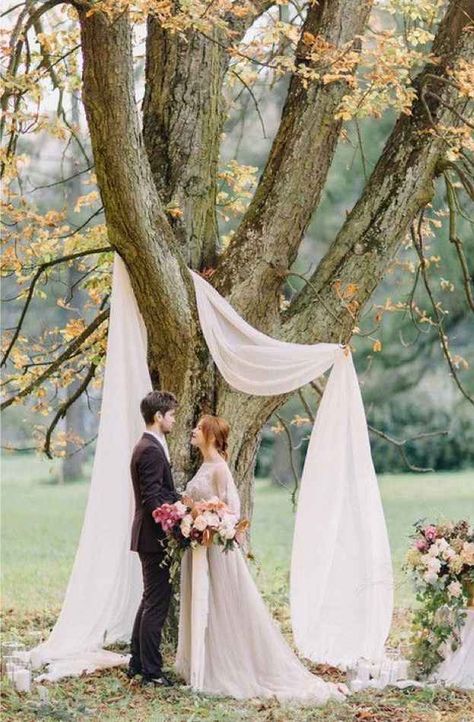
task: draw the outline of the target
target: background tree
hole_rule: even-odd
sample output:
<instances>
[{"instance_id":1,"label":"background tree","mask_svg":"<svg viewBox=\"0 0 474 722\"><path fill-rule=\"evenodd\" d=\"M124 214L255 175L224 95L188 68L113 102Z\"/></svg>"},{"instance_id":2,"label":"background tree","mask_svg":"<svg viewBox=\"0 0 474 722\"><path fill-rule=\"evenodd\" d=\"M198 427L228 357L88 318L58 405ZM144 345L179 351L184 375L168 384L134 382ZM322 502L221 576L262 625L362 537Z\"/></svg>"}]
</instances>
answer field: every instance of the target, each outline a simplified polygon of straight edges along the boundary
<instances>
[{"instance_id":1,"label":"background tree","mask_svg":"<svg viewBox=\"0 0 474 722\"><path fill-rule=\"evenodd\" d=\"M8 370L5 408L35 393L38 407L49 413L58 387L68 389L68 397L58 405L44 444L50 453L55 423L97 377L104 359L109 278L104 278L112 247L124 258L149 335L149 368L155 383L177 393L182 407L172 449L178 471L188 477L196 463L188 446L189 432L201 412L210 409L227 417L233 427L231 457L247 514L251 511L253 470L261 428L286 398L258 399L231 391L215 371L199 328L188 266L203 272L251 324L276 337L301 343L324 341L349 342L354 332L363 333L361 312L401 247L410 245L415 253L415 283L424 284L431 306L428 311L412 299L376 310L376 324L387 312L407 312L415 322L433 324L460 392L470 399L456 367L464 364L449 348L443 311L431 289L430 273L435 262L427 253L431 202L438 177L446 183L451 242L462 274L465 303L473 308L468 263L455 225L467 195L472 195L472 120L473 2L391 2L382 8L367 1L345 0L273 7L265 2L157 3L50 2L13 6L14 27L8 49L3 98L7 227L4 269L23 287L24 309L37 300L42 280L79 258L89 299L84 318L70 318L64 328L50 327L33 345L24 332L25 313L6 336L3 364ZM46 133L77 139L78 134L63 103L66 91L78 91L79 51L82 62L82 95L93 159L92 191L79 202L90 214L82 226L70 227L66 209L37 209L30 202L23 182L29 133ZM363 166L367 179L356 202L311 274L303 280L298 268L306 230L319 205L339 141L347 133L346 124L368 115L378 118L387 107L399 114L373 169ZM264 169L247 204L252 170L232 164L218 168L228 94L238 83L256 104L254 89L261 76L280 90L285 77L287 95ZM41 113L41 90L46 79L57 92L57 115ZM220 235L218 213L239 215L237 224ZM83 174L92 170L85 148ZM104 208L105 226L95 222ZM56 446L67 441L55 432ZM135 97L142 90L141 112ZM373 337L375 354L381 340ZM389 24L387 9L397 20Z\"/></svg>"}]
</instances>

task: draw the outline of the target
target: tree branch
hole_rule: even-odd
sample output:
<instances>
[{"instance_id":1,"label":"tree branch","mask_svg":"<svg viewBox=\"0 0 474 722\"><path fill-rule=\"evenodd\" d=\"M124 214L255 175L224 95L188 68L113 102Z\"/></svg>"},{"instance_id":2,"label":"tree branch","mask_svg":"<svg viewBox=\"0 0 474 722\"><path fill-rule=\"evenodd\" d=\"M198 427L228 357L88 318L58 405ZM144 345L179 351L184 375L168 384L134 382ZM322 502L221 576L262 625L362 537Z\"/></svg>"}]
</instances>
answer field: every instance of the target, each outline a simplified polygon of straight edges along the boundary
<instances>
[{"instance_id":1,"label":"tree branch","mask_svg":"<svg viewBox=\"0 0 474 722\"><path fill-rule=\"evenodd\" d=\"M43 451L50 459L54 458L51 452L51 441L54 430L61 419L65 417L68 410L82 394L87 388L92 379L94 378L97 367L96 363L92 363L85 377L74 393L70 395L62 405L59 408L48 428L46 433Z\"/></svg>"},{"instance_id":2,"label":"tree branch","mask_svg":"<svg viewBox=\"0 0 474 722\"><path fill-rule=\"evenodd\" d=\"M75 173L63 179L46 184L36 186L30 190L25 192L25 196L31 194L37 191L53 187L67 183L72 180L88 172L93 169L94 165L92 163L91 165L82 170Z\"/></svg>"},{"instance_id":3,"label":"tree branch","mask_svg":"<svg viewBox=\"0 0 474 722\"><path fill-rule=\"evenodd\" d=\"M38 267L32 279L28 292L25 303L21 312L19 320L13 335L0 363L0 368L5 365L21 331L25 317L34 294L35 287L40 277L49 268L78 258L113 250L109 247L99 248L91 249L74 253L43 263Z\"/></svg>"},{"instance_id":4,"label":"tree branch","mask_svg":"<svg viewBox=\"0 0 474 722\"><path fill-rule=\"evenodd\" d=\"M296 495L298 490L299 484L299 477L298 473L296 469L294 458L294 450L290 427L285 419L279 414L275 413L276 417L283 427L288 441L290 464L293 477L294 481L294 485L291 496L293 507L297 506L296 505Z\"/></svg>"},{"instance_id":5,"label":"tree branch","mask_svg":"<svg viewBox=\"0 0 474 722\"><path fill-rule=\"evenodd\" d=\"M460 263L465 293L470 309L474 312L474 298L472 288L472 275L469 271L466 257L464 253L462 242L456 232L456 214L459 207L455 189L447 173L444 176L446 186L448 207L449 211L449 240L454 246Z\"/></svg>"},{"instance_id":6,"label":"tree branch","mask_svg":"<svg viewBox=\"0 0 474 722\"><path fill-rule=\"evenodd\" d=\"M466 391L459 378L451 356L443 326L443 320L429 284L426 265L427 266L423 251L423 241L421 231L422 216L420 216L416 231L413 225L411 227L411 234L414 246L419 257L421 274L425 288L431 304L434 317L436 321L436 326L441 346L454 380L461 393L470 403L474 405L474 398Z\"/></svg>"},{"instance_id":7,"label":"tree branch","mask_svg":"<svg viewBox=\"0 0 474 722\"><path fill-rule=\"evenodd\" d=\"M443 82L460 58L471 62L474 57L474 35L469 29L469 15L474 15L474 0L451 0L432 47L432 55L439 59L435 65L429 63L414 82L419 97L413 104L411 115L402 115L397 122L373 171L361 197L349 215L312 277L312 286L307 285L298 295L284 314L285 339L310 342L316 329L326 328L327 340L338 340L340 329L335 329L315 302L315 291L330 305L337 308L337 299L331 284L337 278L341 284L354 284L357 289L356 298L360 309L379 282L387 266L387 260L393 256L416 214L431 200L433 192L433 179L439 171L439 162L446 149L445 141L440 130L449 125L458 125L460 121L445 104L454 105L458 92L455 86ZM434 85L443 102L431 97L428 112L421 90L429 84ZM345 340L349 340L352 330L351 319L343 319Z\"/></svg>"},{"instance_id":8,"label":"tree branch","mask_svg":"<svg viewBox=\"0 0 474 722\"><path fill-rule=\"evenodd\" d=\"M342 121L334 117L343 95L347 92L347 83L341 80L329 83L304 77L304 71L307 67L323 76L330 68L321 61L317 67L311 59L311 38L316 38L343 52L357 49L359 41L357 36L363 32L372 3L368 0L347 0L339 2L326 1L310 4L296 52L297 70L291 79L280 125L264 170L253 198L242 221L220 263L213 280L220 291L231 298L232 302L247 319L261 327L272 328L278 316L278 292L284 275L294 260L304 232L320 197L336 147ZM257 257L255 251L257 246L260 250ZM255 298L262 300L255 304Z\"/></svg>"},{"instance_id":9,"label":"tree branch","mask_svg":"<svg viewBox=\"0 0 474 722\"><path fill-rule=\"evenodd\" d=\"M124 12L112 22L100 11L89 14L79 11L83 56L83 99L90 132L98 183L102 196L110 241L127 265L133 289L145 321L159 317L162 325L148 323L150 353L159 365L170 366L170 354L186 359L194 325L192 282L178 249L173 231L167 219L153 180L144 145L134 96L132 42L132 36L128 13Z\"/></svg>"},{"instance_id":10,"label":"tree branch","mask_svg":"<svg viewBox=\"0 0 474 722\"><path fill-rule=\"evenodd\" d=\"M231 12L228 13L226 17L226 21L230 29L235 40L240 40L259 17L260 17L274 5L274 0L254 0L248 4L250 4L253 9L254 10L243 17L236 17L236 15Z\"/></svg>"},{"instance_id":11,"label":"tree branch","mask_svg":"<svg viewBox=\"0 0 474 722\"><path fill-rule=\"evenodd\" d=\"M158 18L149 15L146 45L146 81L143 108L143 133L148 157L157 189L164 204L176 211L171 222L188 265L198 270L215 265L218 245L218 229L216 211L216 183L221 134L224 118L222 88L229 57L221 47L193 29L182 34L163 27ZM216 28L212 33L216 36L220 33Z\"/></svg>"},{"instance_id":12,"label":"tree branch","mask_svg":"<svg viewBox=\"0 0 474 722\"><path fill-rule=\"evenodd\" d=\"M66 360L67 361L100 326L109 316L110 310L105 308L83 332L75 338L64 352L41 374L23 389L9 398L1 404L0 410L4 410L20 399L28 395L56 372Z\"/></svg>"},{"instance_id":13,"label":"tree branch","mask_svg":"<svg viewBox=\"0 0 474 722\"><path fill-rule=\"evenodd\" d=\"M445 430L421 433L407 439L397 440L386 433L368 424L369 431L387 441L396 448L404 462L410 471L421 472L433 472L435 469L428 467L418 467L410 462L407 456L405 448L406 444L416 440L438 436L447 436L449 431Z\"/></svg>"},{"instance_id":14,"label":"tree branch","mask_svg":"<svg viewBox=\"0 0 474 722\"><path fill-rule=\"evenodd\" d=\"M448 435L448 431L444 430L429 432L423 432L406 439L398 440L383 431L376 428L369 424L366 424L370 432L378 436L396 447L406 465L411 471L422 472L430 472L434 470L430 468L419 467L411 463L408 458L405 447L408 443L425 438L431 438L437 436L444 436ZM311 385L319 397L321 397L325 389L317 382L311 382Z\"/></svg>"}]
</instances>

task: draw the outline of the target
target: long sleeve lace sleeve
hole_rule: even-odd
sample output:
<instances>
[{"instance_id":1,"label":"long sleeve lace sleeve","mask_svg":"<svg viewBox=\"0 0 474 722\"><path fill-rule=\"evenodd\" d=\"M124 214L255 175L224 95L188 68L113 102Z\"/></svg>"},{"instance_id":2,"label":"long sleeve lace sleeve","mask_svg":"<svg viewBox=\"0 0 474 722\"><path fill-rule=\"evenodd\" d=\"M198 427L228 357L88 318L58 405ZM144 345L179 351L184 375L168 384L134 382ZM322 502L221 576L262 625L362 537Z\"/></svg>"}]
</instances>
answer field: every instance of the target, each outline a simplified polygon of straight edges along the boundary
<instances>
[{"instance_id":1,"label":"long sleeve lace sleeve","mask_svg":"<svg viewBox=\"0 0 474 722\"><path fill-rule=\"evenodd\" d=\"M214 469L213 480L216 491L218 497L228 505L231 512L240 518L240 499L230 470L226 464L220 464Z\"/></svg>"},{"instance_id":2,"label":"long sleeve lace sleeve","mask_svg":"<svg viewBox=\"0 0 474 722\"><path fill-rule=\"evenodd\" d=\"M215 488L218 498L223 502L227 503L227 490L228 470L225 464L218 464L213 470L213 484Z\"/></svg>"}]
</instances>

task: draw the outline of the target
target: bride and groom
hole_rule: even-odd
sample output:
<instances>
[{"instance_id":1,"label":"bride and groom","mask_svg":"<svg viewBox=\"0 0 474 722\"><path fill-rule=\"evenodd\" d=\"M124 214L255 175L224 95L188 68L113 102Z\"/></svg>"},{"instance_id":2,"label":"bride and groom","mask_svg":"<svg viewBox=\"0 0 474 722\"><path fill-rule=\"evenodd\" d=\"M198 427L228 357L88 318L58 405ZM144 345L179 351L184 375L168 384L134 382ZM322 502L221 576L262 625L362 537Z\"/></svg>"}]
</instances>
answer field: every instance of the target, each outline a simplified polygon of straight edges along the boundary
<instances>
[{"instance_id":1,"label":"bride and groom","mask_svg":"<svg viewBox=\"0 0 474 722\"><path fill-rule=\"evenodd\" d=\"M281 700L297 700L321 705L330 699L343 700L347 691L346 686L329 683L310 673L289 647L263 601L240 550L225 553L215 544L207 549L209 574L208 607L202 691L242 699L257 697L276 697ZM167 567L162 565L165 534L152 518L152 511L165 502L172 503L180 498L174 487L166 437L173 429L178 402L172 393L152 391L142 400L140 408L147 429L133 450L131 471L136 507L132 529L131 550L139 553L143 576L143 595L133 627L128 677L142 674L143 684L160 687L172 684L164 673L160 647L162 628L167 615L171 597L171 586ZM240 517L240 504L238 492L226 460L229 426L225 419L205 414L192 432L191 444L199 449L203 463L185 488L186 494L197 501L217 496L228 505L233 514ZM193 556L191 550L186 550L181 567L180 605L178 646L175 668L178 674L190 683L192 617L191 613Z\"/></svg>"}]
</instances>

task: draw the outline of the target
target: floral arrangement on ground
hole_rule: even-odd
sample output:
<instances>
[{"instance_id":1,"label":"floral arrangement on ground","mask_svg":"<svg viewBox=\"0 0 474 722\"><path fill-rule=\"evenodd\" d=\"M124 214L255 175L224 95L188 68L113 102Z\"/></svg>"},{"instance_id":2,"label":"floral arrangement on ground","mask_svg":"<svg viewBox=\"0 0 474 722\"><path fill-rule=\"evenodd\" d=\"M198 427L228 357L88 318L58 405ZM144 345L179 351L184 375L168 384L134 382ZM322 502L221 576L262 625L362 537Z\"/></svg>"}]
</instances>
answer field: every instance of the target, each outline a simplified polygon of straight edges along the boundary
<instances>
[{"instance_id":1,"label":"floral arrangement on ground","mask_svg":"<svg viewBox=\"0 0 474 722\"><path fill-rule=\"evenodd\" d=\"M462 629L466 619L466 608L472 601L472 594L474 582L474 528L465 520L435 524L420 520L414 524L415 529L412 535L412 543L406 555L405 568L414 581L418 605L412 616L411 661L416 677L426 677L433 672L449 653L456 650L460 642Z\"/></svg>"}]
</instances>

